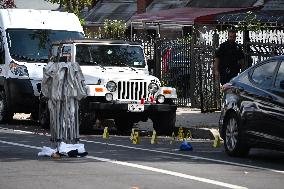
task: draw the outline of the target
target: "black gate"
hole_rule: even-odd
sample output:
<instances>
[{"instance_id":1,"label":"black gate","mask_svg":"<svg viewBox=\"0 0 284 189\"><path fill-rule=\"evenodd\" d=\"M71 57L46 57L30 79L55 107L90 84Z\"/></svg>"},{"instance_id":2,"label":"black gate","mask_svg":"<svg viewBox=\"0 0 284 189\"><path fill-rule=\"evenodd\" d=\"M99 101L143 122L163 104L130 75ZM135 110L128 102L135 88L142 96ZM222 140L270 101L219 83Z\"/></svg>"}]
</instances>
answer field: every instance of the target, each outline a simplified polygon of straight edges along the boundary
<instances>
[{"instance_id":1,"label":"black gate","mask_svg":"<svg viewBox=\"0 0 284 189\"><path fill-rule=\"evenodd\" d=\"M132 39L133 41L140 42L144 49L145 54L147 57L147 63L150 68L150 73L155 76L159 78L163 86L170 86L176 88L178 97L175 101L176 104L181 107L190 106L190 46L191 46L189 38L185 38L172 40L167 39L155 38L150 37L145 35L144 37L143 35Z\"/></svg>"},{"instance_id":2,"label":"black gate","mask_svg":"<svg viewBox=\"0 0 284 189\"><path fill-rule=\"evenodd\" d=\"M147 36L139 39L144 48L145 52L148 57L148 63L153 66L151 73L160 79L163 85L173 86L177 89L178 98L175 103L179 106L190 106L194 108L199 108L203 112L209 112L219 110L221 105L220 92L220 83L215 81L213 72L214 56L214 52L219 43L224 42L227 37L227 31L219 31L218 34L214 30L207 31L210 37L207 39L201 42L200 37L197 38L198 31L196 29L193 33L193 39L185 38L172 40L156 38L150 38ZM271 56L284 54L284 33L283 28L269 28L262 31L252 31L240 32L238 36L243 36L241 41L238 42L243 45L247 67L261 60L271 57ZM214 35L218 37L214 40Z\"/></svg>"},{"instance_id":3,"label":"black gate","mask_svg":"<svg viewBox=\"0 0 284 189\"><path fill-rule=\"evenodd\" d=\"M181 38L183 39L169 40L161 40L157 41L156 46L156 64L160 66L160 77L162 84L166 86L170 86L176 88L178 99L174 102L180 106L190 106L190 59L190 38Z\"/></svg>"},{"instance_id":4,"label":"black gate","mask_svg":"<svg viewBox=\"0 0 284 189\"><path fill-rule=\"evenodd\" d=\"M212 46L208 45L203 45L199 46L191 44L191 39L187 37L179 39L171 40L157 38L157 39L140 40L141 44L143 45L146 56L148 56L148 65L154 65L151 73L160 79L162 83L162 85L169 86L176 88L178 97L175 102L179 107L188 107L199 108L203 113L220 109L220 86L214 84L213 71L213 56L214 50Z\"/></svg>"},{"instance_id":5,"label":"black gate","mask_svg":"<svg viewBox=\"0 0 284 189\"><path fill-rule=\"evenodd\" d=\"M210 45L193 45L192 52L192 56L191 73L190 78L191 76L191 87L192 85L191 96L193 97L191 102L191 106L196 108L200 108L202 112L211 112L220 109L220 87L219 82L215 81L213 70L214 55L215 49Z\"/></svg>"}]
</instances>

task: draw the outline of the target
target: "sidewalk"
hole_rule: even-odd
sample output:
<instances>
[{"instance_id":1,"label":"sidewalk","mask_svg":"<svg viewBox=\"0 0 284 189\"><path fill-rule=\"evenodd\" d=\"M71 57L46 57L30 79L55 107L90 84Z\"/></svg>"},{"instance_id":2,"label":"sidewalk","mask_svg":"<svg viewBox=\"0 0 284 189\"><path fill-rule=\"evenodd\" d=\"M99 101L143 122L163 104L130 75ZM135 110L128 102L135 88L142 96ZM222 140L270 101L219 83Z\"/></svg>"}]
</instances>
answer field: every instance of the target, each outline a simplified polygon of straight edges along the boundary
<instances>
[{"instance_id":1,"label":"sidewalk","mask_svg":"<svg viewBox=\"0 0 284 189\"><path fill-rule=\"evenodd\" d=\"M176 131L180 127L186 128L190 129L193 139L214 139L214 135L218 134L218 122L220 114L220 112L204 113L200 113L202 112L198 109L186 108L178 108L176 114ZM140 129L146 131L152 131L153 129L151 120L146 121L148 122L140 122L134 126ZM16 114L14 118L19 119L27 119L31 115L27 114ZM110 129L113 125L113 123L109 124L111 125L107 125Z\"/></svg>"},{"instance_id":2,"label":"sidewalk","mask_svg":"<svg viewBox=\"0 0 284 189\"><path fill-rule=\"evenodd\" d=\"M192 134L193 138L204 139L214 139L214 135L220 134L219 133L218 128L218 124L220 115L220 111L216 112L208 113L201 113L200 109L182 108L178 108L177 110L177 114L176 127L180 127L189 128Z\"/></svg>"},{"instance_id":3,"label":"sidewalk","mask_svg":"<svg viewBox=\"0 0 284 189\"><path fill-rule=\"evenodd\" d=\"M192 137L196 139L214 139L214 135L218 134L218 124L220 113L221 112L204 113L200 113L202 112L198 109L186 108L179 108L177 109L176 122L176 127L178 127L189 128L192 134ZM146 130L152 130L152 124L150 120L147 122L139 122L137 126L141 129Z\"/></svg>"}]
</instances>

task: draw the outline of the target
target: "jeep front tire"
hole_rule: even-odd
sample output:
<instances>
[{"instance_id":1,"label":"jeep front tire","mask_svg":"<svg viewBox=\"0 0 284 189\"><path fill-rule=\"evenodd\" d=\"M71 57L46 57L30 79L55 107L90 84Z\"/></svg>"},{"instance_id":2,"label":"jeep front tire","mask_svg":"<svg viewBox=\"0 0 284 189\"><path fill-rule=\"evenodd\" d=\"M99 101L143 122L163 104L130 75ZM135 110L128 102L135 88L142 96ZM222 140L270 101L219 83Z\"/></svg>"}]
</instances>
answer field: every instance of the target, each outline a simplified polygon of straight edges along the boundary
<instances>
[{"instance_id":1,"label":"jeep front tire","mask_svg":"<svg viewBox=\"0 0 284 189\"><path fill-rule=\"evenodd\" d=\"M157 134L162 135L169 135L174 131L176 119L176 112L174 111L170 111L172 112L158 112L154 114L151 118L151 119L153 123L153 127Z\"/></svg>"}]
</instances>

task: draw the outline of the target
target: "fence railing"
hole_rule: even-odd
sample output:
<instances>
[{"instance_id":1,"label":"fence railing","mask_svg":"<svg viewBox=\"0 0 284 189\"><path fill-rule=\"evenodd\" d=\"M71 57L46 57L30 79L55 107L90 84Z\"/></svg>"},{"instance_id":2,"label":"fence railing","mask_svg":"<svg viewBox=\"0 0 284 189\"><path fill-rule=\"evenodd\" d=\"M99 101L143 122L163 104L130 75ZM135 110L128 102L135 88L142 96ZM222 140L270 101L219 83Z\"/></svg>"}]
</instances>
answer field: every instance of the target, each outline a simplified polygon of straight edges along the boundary
<instances>
[{"instance_id":1,"label":"fence railing","mask_svg":"<svg viewBox=\"0 0 284 189\"><path fill-rule=\"evenodd\" d=\"M137 37L136 41L139 39L150 62L154 65L152 73L160 79L164 84L177 88L178 98L176 102L178 106L189 106L199 108L204 112L219 110L221 105L220 92L220 85L215 82L213 76L213 62L216 45L213 44L214 39L218 34L218 45L227 39L227 31L222 31L218 32L211 30L200 35L201 39L196 40L185 38L172 40L152 38L141 38ZM251 65L275 55L284 55L284 33L283 29L276 28L272 28L262 31L248 31L248 38L245 37L245 33L241 31L237 32L238 37L236 41L243 46L247 66Z\"/></svg>"}]
</instances>

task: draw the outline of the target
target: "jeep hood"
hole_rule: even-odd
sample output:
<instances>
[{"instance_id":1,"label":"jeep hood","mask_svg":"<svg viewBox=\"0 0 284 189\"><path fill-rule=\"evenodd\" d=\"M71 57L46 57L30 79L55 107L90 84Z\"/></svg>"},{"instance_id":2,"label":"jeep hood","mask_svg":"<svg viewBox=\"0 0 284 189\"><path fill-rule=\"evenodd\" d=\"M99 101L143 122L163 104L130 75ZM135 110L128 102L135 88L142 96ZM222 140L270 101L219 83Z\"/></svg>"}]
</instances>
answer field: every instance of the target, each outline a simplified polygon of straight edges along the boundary
<instances>
[{"instance_id":1,"label":"jeep hood","mask_svg":"<svg viewBox=\"0 0 284 189\"><path fill-rule=\"evenodd\" d=\"M104 83L105 82L112 80L112 81L131 80L146 80L151 81L151 80L155 81L159 80L157 78L148 74L146 74L144 70L140 70L136 69L134 70L130 68L126 67L105 67L105 69L95 66L81 66L82 71L85 78L85 82L90 85L94 84L98 84L100 82Z\"/></svg>"}]
</instances>

